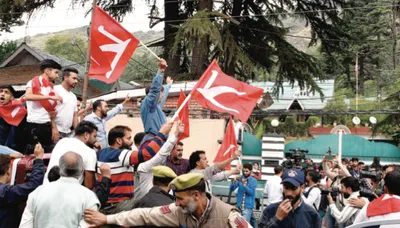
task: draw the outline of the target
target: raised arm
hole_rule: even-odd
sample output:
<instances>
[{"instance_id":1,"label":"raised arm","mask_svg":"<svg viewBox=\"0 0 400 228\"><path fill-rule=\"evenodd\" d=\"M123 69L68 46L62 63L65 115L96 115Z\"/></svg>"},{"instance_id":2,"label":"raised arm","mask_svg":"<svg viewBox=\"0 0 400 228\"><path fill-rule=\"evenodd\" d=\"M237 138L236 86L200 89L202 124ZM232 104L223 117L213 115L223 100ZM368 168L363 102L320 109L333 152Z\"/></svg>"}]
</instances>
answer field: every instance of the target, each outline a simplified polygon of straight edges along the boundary
<instances>
[{"instance_id":1,"label":"raised arm","mask_svg":"<svg viewBox=\"0 0 400 228\"><path fill-rule=\"evenodd\" d=\"M5 199L7 199L10 203L17 204L25 202L27 199L29 194L33 191L39 186L43 183L45 173L44 168L43 157L44 151L39 142L35 147L34 153L36 158L33 162L33 166L31 176L29 179L29 181L23 184L12 185L8 185L7 187Z\"/></svg>"},{"instance_id":2,"label":"raised arm","mask_svg":"<svg viewBox=\"0 0 400 228\"><path fill-rule=\"evenodd\" d=\"M327 175L331 180L334 180L337 175L338 174L333 173L331 170L330 171L326 161L323 161L322 164L323 169Z\"/></svg>"},{"instance_id":3,"label":"raised arm","mask_svg":"<svg viewBox=\"0 0 400 228\"><path fill-rule=\"evenodd\" d=\"M173 81L171 77L167 77L166 81L167 83L168 84L164 86L163 98L162 99L160 103L160 105L162 108L164 104L168 97L169 91L171 87L171 86L173 83Z\"/></svg>"},{"instance_id":4,"label":"raised arm","mask_svg":"<svg viewBox=\"0 0 400 228\"><path fill-rule=\"evenodd\" d=\"M159 67L158 71L156 75L153 79L149 92L146 96L144 100L144 104L146 105L153 106L157 105L160 94L161 89L162 87L164 76L164 72L167 66L167 65L166 61L162 59L158 62Z\"/></svg>"},{"instance_id":5,"label":"raised arm","mask_svg":"<svg viewBox=\"0 0 400 228\"><path fill-rule=\"evenodd\" d=\"M150 173L152 168L153 167L158 165L161 163L168 157L175 146L180 134L184 132L184 125L180 123L178 123L174 134L170 136L168 140L163 145L160 150L154 157L147 161L141 164L138 168L138 172Z\"/></svg>"}]
</instances>

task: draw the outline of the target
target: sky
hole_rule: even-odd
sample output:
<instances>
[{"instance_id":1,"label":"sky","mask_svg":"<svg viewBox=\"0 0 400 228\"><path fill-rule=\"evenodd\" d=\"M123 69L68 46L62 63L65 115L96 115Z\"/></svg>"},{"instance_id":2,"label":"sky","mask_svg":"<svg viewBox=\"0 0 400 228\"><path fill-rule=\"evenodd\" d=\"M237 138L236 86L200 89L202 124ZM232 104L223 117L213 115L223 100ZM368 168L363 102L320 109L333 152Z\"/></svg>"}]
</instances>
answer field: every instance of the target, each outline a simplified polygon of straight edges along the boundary
<instances>
[{"instance_id":1,"label":"sky","mask_svg":"<svg viewBox=\"0 0 400 228\"><path fill-rule=\"evenodd\" d=\"M91 6L88 2L85 7L77 4L73 9L70 5L71 1L57 0L53 9L49 8L45 10L36 11L34 18L30 19L29 23L22 26L16 26L11 28L12 33L1 33L0 41L9 40L13 40L25 37L26 36L33 36L37 34L61 31L64 30L88 25L90 20L90 14L85 17L85 14ZM158 31L163 29L164 24L161 23L151 29L149 27L149 22L148 15L150 11L149 8L144 1L134 1L134 8L133 12L125 16L121 24L130 32L139 31L146 31L153 30ZM28 18L25 14L24 19ZM160 12L164 9L160 8Z\"/></svg>"}]
</instances>

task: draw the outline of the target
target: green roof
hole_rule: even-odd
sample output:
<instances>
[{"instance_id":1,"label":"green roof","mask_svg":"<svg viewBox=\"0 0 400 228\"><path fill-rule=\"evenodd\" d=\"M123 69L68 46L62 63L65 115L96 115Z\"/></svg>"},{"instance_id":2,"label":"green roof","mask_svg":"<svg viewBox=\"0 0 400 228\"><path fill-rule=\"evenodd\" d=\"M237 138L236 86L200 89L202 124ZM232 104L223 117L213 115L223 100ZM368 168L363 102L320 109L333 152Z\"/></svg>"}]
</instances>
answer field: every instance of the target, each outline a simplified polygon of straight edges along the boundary
<instances>
[{"instance_id":1,"label":"green roof","mask_svg":"<svg viewBox=\"0 0 400 228\"><path fill-rule=\"evenodd\" d=\"M388 143L371 141L361 137L353 135L343 135L342 142L342 157L357 157L361 160L373 160L373 157L380 157L381 161L390 162L400 162L400 148ZM326 153L330 147L333 155L338 153L338 135L323 135L311 140L301 140L293 142L286 144L284 149L285 153L290 152L289 149L296 148L305 149L309 150L307 157L321 159Z\"/></svg>"}]
</instances>

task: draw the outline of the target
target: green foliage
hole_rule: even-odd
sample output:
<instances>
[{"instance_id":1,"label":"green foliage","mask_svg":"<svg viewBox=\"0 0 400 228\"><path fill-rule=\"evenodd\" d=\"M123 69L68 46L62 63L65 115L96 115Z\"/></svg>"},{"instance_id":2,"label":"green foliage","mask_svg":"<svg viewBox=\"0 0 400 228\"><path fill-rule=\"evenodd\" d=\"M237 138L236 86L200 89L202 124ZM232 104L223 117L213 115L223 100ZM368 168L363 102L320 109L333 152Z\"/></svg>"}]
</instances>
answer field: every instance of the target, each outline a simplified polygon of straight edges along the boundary
<instances>
[{"instance_id":1,"label":"green foliage","mask_svg":"<svg viewBox=\"0 0 400 228\"><path fill-rule=\"evenodd\" d=\"M23 17L24 13L29 13L28 18L29 19L34 10L44 7L53 7L55 0L43 0L39 1L29 0L16 0L12 1L1 1L0 6L0 31L11 32L10 28L14 26L19 26L24 24L24 20Z\"/></svg>"},{"instance_id":2,"label":"green foliage","mask_svg":"<svg viewBox=\"0 0 400 228\"><path fill-rule=\"evenodd\" d=\"M155 75L157 71L157 61L155 61L153 57L148 55L143 54L135 53L133 57L129 62L126 67L121 77L121 81L127 82L134 81L141 84L151 84L151 80Z\"/></svg>"},{"instance_id":3,"label":"green foliage","mask_svg":"<svg viewBox=\"0 0 400 228\"><path fill-rule=\"evenodd\" d=\"M59 35L55 35L46 40L45 45L45 51L56 56L67 59L74 62L81 64L85 63L87 48L87 42L85 38L79 35L73 36ZM76 43L76 45L73 44Z\"/></svg>"},{"instance_id":4,"label":"green foliage","mask_svg":"<svg viewBox=\"0 0 400 228\"><path fill-rule=\"evenodd\" d=\"M4 61L8 56L9 55L16 50L17 47L17 43L14 41L3 41L0 45L0 62Z\"/></svg>"},{"instance_id":5,"label":"green foliage","mask_svg":"<svg viewBox=\"0 0 400 228\"><path fill-rule=\"evenodd\" d=\"M320 121L319 117L313 116L309 117L307 121L305 122L296 122L295 118L291 116L287 116L284 122L280 122L279 126L275 129L271 126L271 118L266 118L262 121L264 129L264 133L271 133L275 132L286 136L297 137L308 137L309 135L308 131L309 127L311 127L320 122Z\"/></svg>"},{"instance_id":6,"label":"green foliage","mask_svg":"<svg viewBox=\"0 0 400 228\"><path fill-rule=\"evenodd\" d=\"M307 127L312 127L318 124L319 122L320 124L320 118L315 116L311 116L307 119L306 124Z\"/></svg>"}]
</instances>

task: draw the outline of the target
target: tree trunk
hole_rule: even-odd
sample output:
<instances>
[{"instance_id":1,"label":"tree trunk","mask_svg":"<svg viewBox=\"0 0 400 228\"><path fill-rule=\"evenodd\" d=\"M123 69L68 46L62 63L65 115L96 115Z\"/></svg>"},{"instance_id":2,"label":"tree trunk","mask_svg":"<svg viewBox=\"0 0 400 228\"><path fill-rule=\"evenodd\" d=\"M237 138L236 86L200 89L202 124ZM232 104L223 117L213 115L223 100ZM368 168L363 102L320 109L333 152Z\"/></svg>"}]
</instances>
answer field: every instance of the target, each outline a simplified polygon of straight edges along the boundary
<instances>
[{"instance_id":1,"label":"tree trunk","mask_svg":"<svg viewBox=\"0 0 400 228\"><path fill-rule=\"evenodd\" d=\"M192 61L190 69L191 73L193 73L196 77L200 78L207 66L208 61L209 47L209 40L208 36L204 36L204 37L197 39L192 52ZM212 11L213 5L213 1L211 0L199 0L198 9L198 11L205 10Z\"/></svg>"},{"instance_id":2,"label":"tree trunk","mask_svg":"<svg viewBox=\"0 0 400 228\"><path fill-rule=\"evenodd\" d=\"M345 73L347 77L348 82L351 87L353 92L355 92L356 89L354 85L351 80L352 80L352 75L350 70L350 66L349 64L345 64Z\"/></svg>"},{"instance_id":3,"label":"tree trunk","mask_svg":"<svg viewBox=\"0 0 400 228\"><path fill-rule=\"evenodd\" d=\"M166 70L165 74L173 76L179 73L180 67L180 56L181 52L179 49L175 56L170 56L170 51L175 41L175 33L179 30L171 25L179 25L179 2L175 0L165 0L164 10L165 12L165 17L164 40L164 57L168 63L168 67Z\"/></svg>"},{"instance_id":4,"label":"tree trunk","mask_svg":"<svg viewBox=\"0 0 400 228\"><path fill-rule=\"evenodd\" d=\"M230 51L228 48L227 53L225 53L225 72L229 75L233 77L234 77L235 73L235 69L236 58L235 54L229 63L229 55L231 55ZM232 12L231 16L236 19L239 20L241 20L237 17L240 16L241 12L242 12L243 2L242 0L233 0L233 5ZM227 25L227 29L229 29L232 34L235 34L236 29L237 31L237 26L230 26L229 22Z\"/></svg>"},{"instance_id":5,"label":"tree trunk","mask_svg":"<svg viewBox=\"0 0 400 228\"><path fill-rule=\"evenodd\" d=\"M359 82L359 94L363 96L364 96L364 81L365 77L364 64L365 58L363 55L359 60L360 67L358 80Z\"/></svg>"},{"instance_id":6,"label":"tree trunk","mask_svg":"<svg viewBox=\"0 0 400 228\"><path fill-rule=\"evenodd\" d=\"M392 51L392 55L393 69L396 69L397 64L396 62L396 58L397 40L397 36L396 19L396 8L397 8L396 4L398 3L394 0L393 3L393 4L395 7L392 8L392 28L391 26L393 42Z\"/></svg>"}]
</instances>

